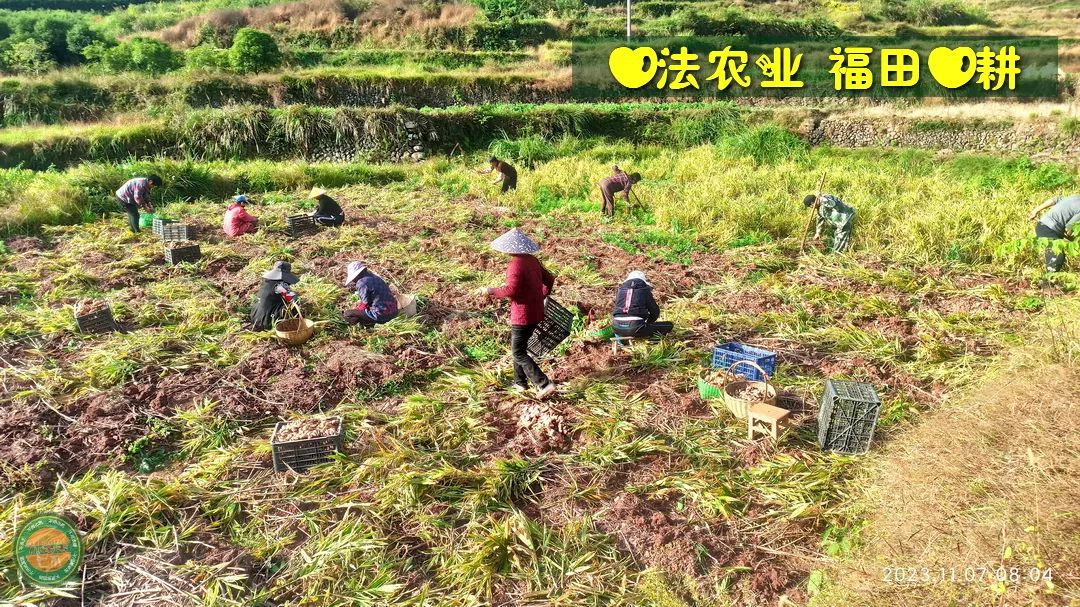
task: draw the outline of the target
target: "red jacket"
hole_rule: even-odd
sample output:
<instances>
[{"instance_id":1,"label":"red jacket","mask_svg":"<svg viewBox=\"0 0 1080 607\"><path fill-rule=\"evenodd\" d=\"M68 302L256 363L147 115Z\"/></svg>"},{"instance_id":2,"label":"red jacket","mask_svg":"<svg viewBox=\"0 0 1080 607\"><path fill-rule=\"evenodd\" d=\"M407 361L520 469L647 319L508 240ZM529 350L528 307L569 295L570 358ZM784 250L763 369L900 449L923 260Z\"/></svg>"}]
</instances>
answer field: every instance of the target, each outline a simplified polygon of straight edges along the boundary
<instances>
[{"instance_id":1,"label":"red jacket","mask_svg":"<svg viewBox=\"0 0 1080 607\"><path fill-rule=\"evenodd\" d=\"M510 324L516 326L538 324L545 319L544 300L554 285L554 276L532 255L522 254L512 256L506 271L506 285L492 290L491 295L498 298L509 298L511 302Z\"/></svg>"},{"instance_id":2,"label":"red jacket","mask_svg":"<svg viewBox=\"0 0 1080 607\"><path fill-rule=\"evenodd\" d=\"M225 233L231 237L236 237L254 231L257 223L257 219L248 213L243 205L236 203L232 203L228 207L224 217L223 226Z\"/></svg>"}]
</instances>

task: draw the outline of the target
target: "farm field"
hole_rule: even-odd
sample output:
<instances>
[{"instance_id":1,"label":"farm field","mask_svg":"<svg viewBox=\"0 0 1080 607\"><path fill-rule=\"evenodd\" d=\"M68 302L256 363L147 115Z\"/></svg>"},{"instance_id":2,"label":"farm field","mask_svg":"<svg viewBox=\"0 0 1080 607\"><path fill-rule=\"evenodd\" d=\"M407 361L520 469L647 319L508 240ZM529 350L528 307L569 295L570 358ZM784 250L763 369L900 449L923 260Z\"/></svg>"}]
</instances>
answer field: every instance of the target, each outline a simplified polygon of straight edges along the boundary
<instances>
[{"instance_id":1,"label":"farm field","mask_svg":"<svg viewBox=\"0 0 1080 607\"><path fill-rule=\"evenodd\" d=\"M293 241L284 232L284 217L306 204L298 190L266 191L252 208L264 223L259 233L233 241L219 236L220 200L170 201L163 213L197 226L204 258L194 264L167 265L155 235L131 235L116 216L6 239L4 287L18 299L0 315L4 345L3 471L12 488L2 518L42 509L69 511L88 532L86 596L104 603L130 594L186 604L329 604L356 600L376 604L773 604L782 596L801 605L829 579L829 558L851 556L865 518L857 497L869 466L865 459L820 452L813 427L821 381L831 377L872 382L885 403L875 444L897 445L1016 349L1073 313L1059 290L1038 290L1019 270L1027 259L996 252L993 243L1010 239L1028 198L1075 177L1067 168L961 156L942 164L928 153L804 151L761 160L704 146L691 150L600 146L544 162L523 173L523 189L503 199L488 192L465 161L435 160L404 168L398 181L340 189L347 225ZM485 243L515 224L538 238L544 260L558 276L555 296L579 315L570 341L545 364L562 388L544 404L508 393L505 312L470 295L478 286L498 284L503 262ZM710 347L728 339L754 343L778 352L777 384L796 421L779 442L745 440L745 425L698 398L695 380L707 368ZM805 177L828 167L867 219L856 253L848 258L796 254ZM260 274L277 259L292 259L308 316L330 321L309 344L293 351L243 326ZM669 339L615 354L595 333L605 326L614 284L634 268L646 269L677 332ZM345 418L346 452L335 462L299 476L272 472L268 439L276 421L315 412ZM346 263L361 258L420 299L420 315L367 331L335 321L351 296L340 285ZM610 161L636 161L657 180L640 194L654 205L603 223L588 186ZM1044 552L1023 557L1054 564L1061 587L1027 586L1013 590L1032 602L1052 601L1068 588L1072 547L1052 540L1068 522L1047 523ZM91 337L75 331L71 305L89 296L108 300L125 332ZM913 216L888 187L937 200L958 199L949 213L925 204ZM683 169L720 158L730 171L675 179ZM5 601L45 599L50 592L11 585ZM958 169L968 173L951 191L932 188ZM992 587L960 588L975 602L996 596ZM178 164L156 166L171 181L184 180ZM907 184L877 180L890 166ZM1066 363L1075 354L1073 343L1053 356ZM0 546L6 575L11 575L10 549ZM699 197L701 191L732 191L728 198ZM971 231L977 217L1001 219Z\"/></svg>"},{"instance_id":2,"label":"farm field","mask_svg":"<svg viewBox=\"0 0 1080 607\"><path fill-rule=\"evenodd\" d=\"M654 0L633 2L633 36L733 36L751 39L839 40L854 36L1058 36L1061 98L1027 102L828 98L582 103L570 96L572 40L625 37L624 3L601 0L183 0L0 0L0 605L599 607L1080 605L1080 415L1077 241L1061 242L1069 258L1062 272L1046 273L1028 214L1045 199L1077 193L1080 138L1075 2L916 0L757 2ZM540 243L538 257L557 278L552 295L574 315L569 337L539 363L559 387L547 401L512 389L508 307L477 292L504 283L507 258L488 243L516 226ZM791 412L778 437L747 439L747 425L702 391L715 346L732 340L776 352L778 405ZM14 549L19 522L43 512L63 513L82 531L86 552L79 573L58 587L37 587L18 571ZM882 406L869 453L845 456L819 447L818 418L826 379L870 383ZM319 326L310 342L290 348L248 321L262 275L280 260L293 264L302 311ZM672 335L615 351L608 338L615 291L633 269L647 273ZM158 215L191 226L201 257L175 264L152 229L130 232L114 192L130 178L155 174L164 181L151 192ZM344 323L357 295L342 285L348 263L358 260L417 300L417 314L366 330ZM820 184L857 210L852 251L840 256L802 245L809 212L801 201ZM337 425L345 430L340 454L305 472L276 472L272 439ZM286 217L314 210L311 188L326 188L345 210L345 225L293 238ZM599 184L616 164L643 177L613 218L602 217ZM231 239L221 229L226 204L246 194L259 230ZM494 155L518 167L518 189L503 194L478 172ZM118 331L82 332L75 316L105 303Z\"/></svg>"}]
</instances>

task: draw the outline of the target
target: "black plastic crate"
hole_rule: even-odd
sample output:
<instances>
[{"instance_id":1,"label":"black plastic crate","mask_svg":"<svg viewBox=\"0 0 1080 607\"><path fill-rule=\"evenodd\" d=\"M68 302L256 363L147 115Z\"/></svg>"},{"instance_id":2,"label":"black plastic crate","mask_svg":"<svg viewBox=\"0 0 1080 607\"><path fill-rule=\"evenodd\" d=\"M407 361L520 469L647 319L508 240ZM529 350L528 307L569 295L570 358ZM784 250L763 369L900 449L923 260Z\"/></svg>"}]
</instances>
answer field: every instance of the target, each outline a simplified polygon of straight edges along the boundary
<instances>
[{"instance_id":1,"label":"black plastic crate","mask_svg":"<svg viewBox=\"0 0 1080 607\"><path fill-rule=\"evenodd\" d=\"M165 257L167 262L174 265L183 262L195 262L201 258L201 249L199 244L194 244L190 246L170 248L165 246Z\"/></svg>"},{"instance_id":2,"label":"black plastic crate","mask_svg":"<svg viewBox=\"0 0 1080 607\"><path fill-rule=\"evenodd\" d=\"M341 417L332 418L337 422L337 431L335 435L285 442L277 442L278 431L287 422L279 422L275 427L271 440L274 468L275 472L284 472L290 470L297 472L304 472L314 466L325 463L331 460L332 455L342 450L344 441L344 430Z\"/></svg>"},{"instance_id":3,"label":"black plastic crate","mask_svg":"<svg viewBox=\"0 0 1080 607\"><path fill-rule=\"evenodd\" d=\"M818 416L818 443L822 449L850 455L861 455L869 451L873 435L881 408L881 401L873 385L864 383L834 380L830 379L825 381L825 388Z\"/></svg>"},{"instance_id":4,"label":"black plastic crate","mask_svg":"<svg viewBox=\"0 0 1080 607\"><path fill-rule=\"evenodd\" d=\"M288 231L291 237L297 238L303 235L315 233L318 229L313 217L306 214L287 216Z\"/></svg>"},{"instance_id":5,"label":"black plastic crate","mask_svg":"<svg viewBox=\"0 0 1080 607\"><path fill-rule=\"evenodd\" d=\"M574 315L549 296L545 301L545 318L536 328L527 345L527 349L530 355L535 358L542 357L560 344L570 335L574 319Z\"/></svg>"},{"instance_id":6,"label":"black plastic crate","mask_svg":"<svg viewBox=\"0 0 1080 607\"><path fill-rule=\"evenodd\" d=\"M159 236L165 241L184 240L195 240L195 229L191 226L175 223L170 223L162 226Z\"/></svg>"},{"instance_id":7,"label":"black plastic crate","mask_svg":"<svg viewBox=\"0 0 1080 607\"><path fill-rule=\"evenodd\" d=\"M152 230L154 234L160 238L162 235L162 229L165 225L177 223L177 220L161 218L155 218L152 223Z\"/></svg>"},{"instance_id":8,"label":"black plastic crate","mask_svg":"<svg viewBox=\"0 0 1080 607\"><path fill-rule=\"evenodd\" d=\"M106 305L103 309L83 315L79 315L79 310L75 310L75 318L79 331L85 333L98 333L111 332L116 330L116 325L110 307Z\"/></svg>"}]
</instances>

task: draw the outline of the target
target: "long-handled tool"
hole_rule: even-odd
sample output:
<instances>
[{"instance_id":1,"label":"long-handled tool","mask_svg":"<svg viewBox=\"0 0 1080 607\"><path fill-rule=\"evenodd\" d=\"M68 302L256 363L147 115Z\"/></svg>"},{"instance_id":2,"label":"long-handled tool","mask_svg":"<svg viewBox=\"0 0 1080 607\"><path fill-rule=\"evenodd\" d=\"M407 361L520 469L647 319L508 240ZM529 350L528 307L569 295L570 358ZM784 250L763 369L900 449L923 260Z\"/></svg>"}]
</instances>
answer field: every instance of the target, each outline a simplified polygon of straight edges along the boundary
<instances>
[{"instance_id":1,"label":"long-handled tool","mask_svg":"<svg viewBox=\"0 0 1080 607\"><path fill-rule=\"evenodd\" d=\"M803 235L800 247L800 255L804 252L810 228L817 214L817 211L823 191L826 175L826 173L823 173L819 182L816 194L816 198L814 203L811 208L811 211L804 229Z\"/></svg>"},{"instance_id":2,"label":"long-handled tool","mask_svg":"<svg viewBox=\"0 0 1080 607\"><path fill-rule=\"evenodd\" d=\"M640 208L644 208L644 206L640 199L635 192L631 188L630 193L637 202ZM628 197L628 211L632 212L632 203L630 203Z\"/></svg>"}]
</instances>

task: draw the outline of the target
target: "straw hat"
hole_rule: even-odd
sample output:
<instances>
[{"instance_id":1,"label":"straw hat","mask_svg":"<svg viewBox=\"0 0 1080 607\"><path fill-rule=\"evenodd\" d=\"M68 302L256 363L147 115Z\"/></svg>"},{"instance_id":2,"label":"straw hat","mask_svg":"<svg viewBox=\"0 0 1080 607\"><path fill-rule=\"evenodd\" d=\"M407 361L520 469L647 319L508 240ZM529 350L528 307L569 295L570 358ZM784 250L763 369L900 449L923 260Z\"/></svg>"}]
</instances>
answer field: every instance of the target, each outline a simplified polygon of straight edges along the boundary
<instances>
[{"instance_id":1,"label":"straw hat","mask_svg":"<svg viewBox=\"0 0 1080 607\"><path fill-rule=\"evenodd\" d=\"M645 282L645 285L652 286L650 282L646 279L646 274L642 271L635 270L629 273L624 281L625 282L636 279Z\"/></svg>"},{"instance_id":2,"label":"straw hat","mask_svg":"<svg viewBox=\"0 0 1080 607\"><path fill-rule=\"evenodd\" d=\"M322 196L327 194L327 190L319 187L313 187L311 191L308 196L309 199L316 199Z\"/></svg>"},{"instance_id":3,"label":"straw hat","mask_svg":"<svg viewBox=\"0 0 1080 607\"><path fill-rule=\"evenodd\" d=\"M358 278L367 268L363 262L359 261L353 261L348 264L346 279L343 285L347 286Z\"/></svg>"},{"instance_id":4,"label":"straw hat","mask_svg":"<svg viewBox=\"0 0 1080 607\"><path fill-rule=\"evenodd\" d=\"M538 252L541 248L534 241L527 236L519 228L515 228L508 231L492 242L490 246L496 251L508 254L530 254Z\"/></svg>"},{"instance_id":5,"label":"straw hat","mask_svg":"<svg viewBox=\"0 0 1080 607\"><path fill-rule=\"evenodd\" d=\"M267 280L279 280L288 284L294 284L300 281L300 277L291 272L291 264L288 262L280 261L275 263L273 269L263 274L263 278Z\"/></svg>"}]
</instances>

